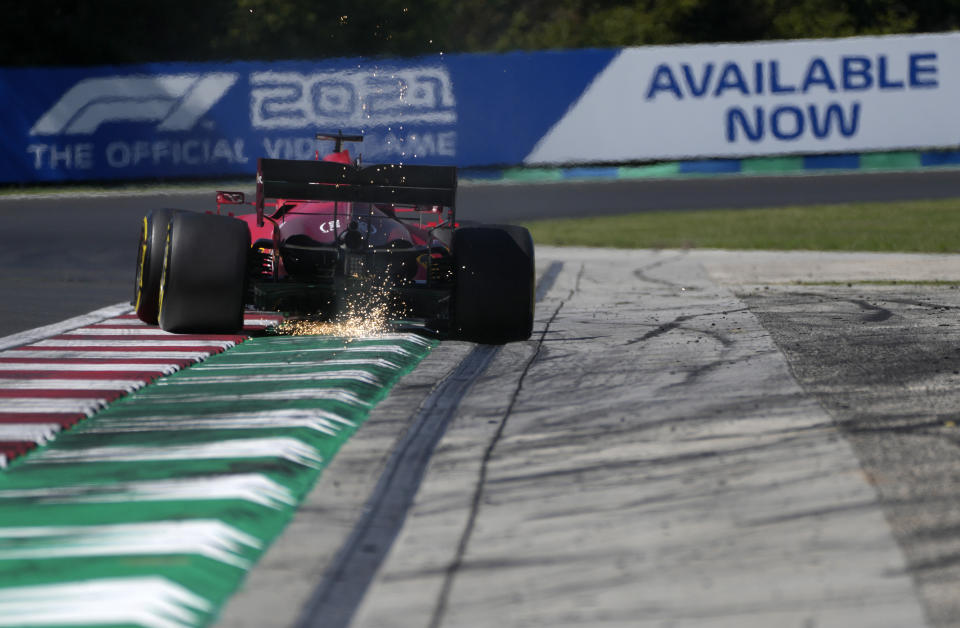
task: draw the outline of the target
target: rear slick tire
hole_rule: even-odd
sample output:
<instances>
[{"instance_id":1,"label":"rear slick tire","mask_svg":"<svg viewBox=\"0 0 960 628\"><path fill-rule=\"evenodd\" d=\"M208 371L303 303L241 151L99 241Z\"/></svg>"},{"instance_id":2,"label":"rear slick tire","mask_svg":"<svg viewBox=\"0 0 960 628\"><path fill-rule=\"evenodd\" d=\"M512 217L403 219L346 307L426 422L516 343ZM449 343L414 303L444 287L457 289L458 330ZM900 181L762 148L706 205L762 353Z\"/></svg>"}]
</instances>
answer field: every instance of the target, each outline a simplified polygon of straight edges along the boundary
<instances>
[{"instance_id":1,"label":"rear slick tire","mask_svg":"<svg viewBox=\"0 0 960 628\"><path fill-rule=\"evenodd\" d=\"M172 216L167 237L159 303L159 324L163 330L175 333L230 333L242 329L247 258L250 247L250 235L246 223L231 217L183 212Z\"/></svg>"},{"instance_id":2,"label":"rear slick tire","mask_svg":"<svg viewBox=\"0 0 960 628\"><path fill-rule=\"evenodd\" d=\"M168 226L172 216L182 210L164 208L152 210L144 217L141 228L136 270L134 304L135 312L140 320L150 325L158 324L159 296Z\"/></svg>"},{"instance_id":3,"label":"rear slick tire","mask_svg":"<svg viewBox=\"0 0 960 628\"><path fill-rule=\"evenodd\" d=\"M456 284L454 292L453 332L456 337L478 343L498 344L529 339L532 333L534 310L534 246L527 228L511 225L487 225L459 228L453 234L453 248L456 270Z\"/></svg>"}]
</instances>

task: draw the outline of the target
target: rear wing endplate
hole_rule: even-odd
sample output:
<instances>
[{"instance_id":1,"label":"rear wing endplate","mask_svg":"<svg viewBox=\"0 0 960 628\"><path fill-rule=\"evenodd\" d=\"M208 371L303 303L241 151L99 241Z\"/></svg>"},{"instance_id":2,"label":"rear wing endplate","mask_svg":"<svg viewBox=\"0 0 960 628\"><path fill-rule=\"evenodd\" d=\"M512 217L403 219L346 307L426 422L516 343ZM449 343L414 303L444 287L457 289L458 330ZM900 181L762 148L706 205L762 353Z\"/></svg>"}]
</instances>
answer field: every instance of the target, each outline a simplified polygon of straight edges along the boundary
<instances>
[{"instance_id":1,"label":"rear wing endplate","mask_svg":"<svg viewBox=\"0 0 960 628\"><path fill-rule=\"evenodd\" d=\"M457 183L456 166L429 166L390 164L372 165L361 168L351 165L332 162L270 159L260 158L258 162L256 197L257 224L262 226L264 213L264 198L276 198L294 200L338 201L423 205L439 205L454 208Z\"/></svg>"}]
</instances>

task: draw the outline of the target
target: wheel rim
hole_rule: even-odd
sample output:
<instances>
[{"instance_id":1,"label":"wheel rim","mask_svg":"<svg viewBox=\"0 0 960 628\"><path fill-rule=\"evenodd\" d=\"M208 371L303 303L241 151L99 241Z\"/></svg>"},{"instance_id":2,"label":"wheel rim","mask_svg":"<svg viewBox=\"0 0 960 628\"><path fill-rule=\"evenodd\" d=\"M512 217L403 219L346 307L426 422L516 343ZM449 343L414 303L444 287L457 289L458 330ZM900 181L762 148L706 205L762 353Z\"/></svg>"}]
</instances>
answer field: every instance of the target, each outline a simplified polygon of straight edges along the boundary
<instances>
[{"instance_id":1,"label":"wheel rim","mask_svg":"<svg viewBox=\"0 0 960 628\"><path fill-rule=\"evenodd\" d=\"M164 257L162 266L162 270L159 289L158 310L158 317L162 313L165 287L167 283L171 236L170 231L170 226L168 226L167 234L164 249Z\"/></svg>"},{"instance_id":2,"label":"wheel rim","mask_svg":"<svg viewBox=\"0 0 960 628\"><path fill-rule=\"evenodd\" d=\"M136 276L135 285L135 310L139 311L141 304L142 296L144 288L143 281L144 283L147 245L148 245L147 238L149 232L146 217L144 217L141 229L140 246L138 250L138 255Z\"/></svg>"}]
</instances>

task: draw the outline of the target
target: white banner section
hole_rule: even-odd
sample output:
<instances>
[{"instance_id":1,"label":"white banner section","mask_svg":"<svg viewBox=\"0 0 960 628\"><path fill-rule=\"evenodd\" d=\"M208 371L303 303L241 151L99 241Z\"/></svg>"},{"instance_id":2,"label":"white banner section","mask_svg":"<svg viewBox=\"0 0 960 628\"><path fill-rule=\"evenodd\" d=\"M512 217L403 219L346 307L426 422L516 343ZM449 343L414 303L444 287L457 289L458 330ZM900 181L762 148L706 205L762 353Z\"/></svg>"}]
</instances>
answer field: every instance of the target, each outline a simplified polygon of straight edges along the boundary
<instances>
[{"instance_id":1,"label":"white banner section","mask_svg":"<svg viewBox=\"0 0 960 628\"><path fill-rule=\"evenodd\" d=\"M524 160L528 164L643 161L658 159L827 153L957 146L960 140L960 33L735 44L625 48L600 74Z\"/></svg>"}]
</instances>

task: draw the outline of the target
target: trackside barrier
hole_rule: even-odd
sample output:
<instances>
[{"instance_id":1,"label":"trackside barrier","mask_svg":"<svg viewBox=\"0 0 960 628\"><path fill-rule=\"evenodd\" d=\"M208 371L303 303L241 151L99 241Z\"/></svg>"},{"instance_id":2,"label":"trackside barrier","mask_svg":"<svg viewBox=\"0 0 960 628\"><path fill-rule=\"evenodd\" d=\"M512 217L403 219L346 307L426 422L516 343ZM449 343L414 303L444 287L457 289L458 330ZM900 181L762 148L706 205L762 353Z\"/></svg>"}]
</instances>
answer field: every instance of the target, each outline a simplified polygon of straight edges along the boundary
<instances>
[{"instance_id":1,"label":"trackside barrier","mask_svg":"<svg viewBox=\"0 0 960 628\"><path fill-rule=\"evenodd\" d=\"M662 160L860 153L958 147L960 128L953 122L955 104L960 98L960 33L732 44L427 56L413 59L377 60L360 58L305 61L161 64L82 68L0 68L0 88L6 103L0 122L0 183L253 175L257 159L309 159L324 146L312 137L317 131L341 129L365 134L362 150L366 162L404 162L469 167L640 162Z\"/></svg>"}]
</instances>

